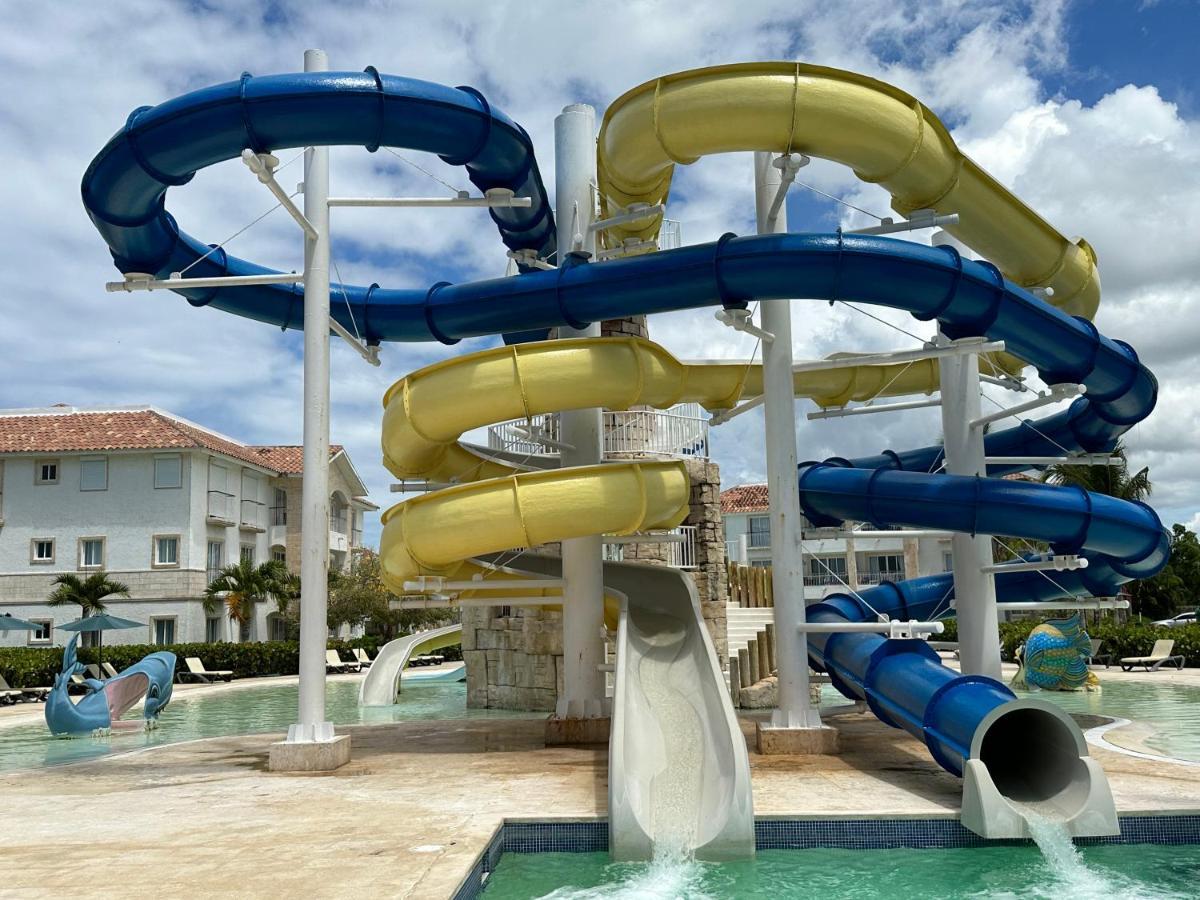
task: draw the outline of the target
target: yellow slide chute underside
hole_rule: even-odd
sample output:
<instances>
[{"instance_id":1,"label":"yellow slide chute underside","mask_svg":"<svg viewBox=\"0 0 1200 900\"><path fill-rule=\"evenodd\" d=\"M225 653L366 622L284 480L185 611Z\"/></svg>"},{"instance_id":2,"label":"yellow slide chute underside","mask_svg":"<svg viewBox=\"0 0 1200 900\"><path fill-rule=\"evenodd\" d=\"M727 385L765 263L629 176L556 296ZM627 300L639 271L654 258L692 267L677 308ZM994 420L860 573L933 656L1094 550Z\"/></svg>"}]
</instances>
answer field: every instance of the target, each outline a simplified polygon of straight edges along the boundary
<instances>
[{"instance_id":1,"label":"yellow slide chute underside","mask_svg":"<svg viewBox=\"0 0 1200 900\"><path fill-rule=\"evenodd\" d=\"M893 208L905 216L918 209L934 209L940 214L961 213L960 223L945 229L996 265L1021 287L1052 287L1051 302L1070 314L1093 318L1099 304L1100 286L1094 250L1084 241L1071 242L960 151L944 125L917 100L901 90L868 77L836 69L791 62L760 62L705 68L665 76L635 88L618 98L605 112L598 143L598 172L602 217L610 216L635 203L665 203L675 164L691 164L706 155L742 151L796 152L848 165L862 181L877 183L891 194ZM615 245L628 236L649 240L659 232L659 216L605 231L606 240Z\"/></svg>"},{"instance_id":2,"label":"yellow slide chute underside","mask_svg":"<svg viewBox=\"0 0 1200 900\"><path fill-rule=\"evenodd\" d=\"M526 473L499 461L483 458L458 442L465 432L498 422L575 409L598 407L620 410L644 406L664 409L681 402L696 402L710 410L732 408L740 399L762 393L762 367L741 362L683 363L657 344L636 337L571 339L500 347L437 363L399 380L386 394L382 441L385 464L396 477L457 483L452 487L395 505L385 513L381 549L384 577L395 591L419 575L467 578L462 561L481 554L600 533L619 534L675 527L688 515L689 486L685 466L677 461L624 463ZM795 374L795 393L827 406L876 397L930 392L938 387L938 361L928 359L910 363L869 365Z\"/></svg>"}]
</instances>

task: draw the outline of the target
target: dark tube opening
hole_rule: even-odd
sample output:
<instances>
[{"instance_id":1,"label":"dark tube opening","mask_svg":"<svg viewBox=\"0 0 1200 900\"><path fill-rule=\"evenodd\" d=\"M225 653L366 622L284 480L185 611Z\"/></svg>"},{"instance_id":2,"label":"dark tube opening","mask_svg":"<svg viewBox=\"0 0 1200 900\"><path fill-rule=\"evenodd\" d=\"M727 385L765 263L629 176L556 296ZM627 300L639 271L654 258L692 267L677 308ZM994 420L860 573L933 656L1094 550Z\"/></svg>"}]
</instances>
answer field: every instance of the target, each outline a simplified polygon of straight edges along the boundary
<instances>
[{"instance_id":1,"label":"dark tube opening","mask_svg":"<svg viewBox=\"0 0 1200 900\"><path fill-rule=\"evenodd\" d=\"M998 791L1008 800L1023 803L1036 803L1063 799L1077 787L1086 785L1088 775L1086 767L1080 758L1078 744L1071 724L1053 713L1038 708L1017 708L995 719L984 735L979 757L986 767Z\"/></svg>"}]
</instances>

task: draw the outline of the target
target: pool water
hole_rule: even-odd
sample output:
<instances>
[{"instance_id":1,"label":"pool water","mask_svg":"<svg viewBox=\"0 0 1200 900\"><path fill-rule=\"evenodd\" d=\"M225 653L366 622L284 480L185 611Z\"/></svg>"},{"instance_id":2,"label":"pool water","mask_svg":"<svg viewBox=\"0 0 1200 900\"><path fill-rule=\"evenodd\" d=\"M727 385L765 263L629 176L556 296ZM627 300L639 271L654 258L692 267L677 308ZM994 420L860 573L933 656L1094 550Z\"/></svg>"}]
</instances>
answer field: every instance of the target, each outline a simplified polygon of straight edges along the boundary
<instances>
[{"instance_id":1,"label":"pool water","mask_svg":"<svg viewBox=\"0 0 1200 900\"><path fill-rule=\"evenodd\" d=\"M1018 691L1018 697L1034 697L1052 702L1070 713L1087 714L1134 720L1150 726L1155 733L1143 742L1155 752L1181 759L1200 762L1200 687L1163 682L1105 680L1104 670L1097 670L1103 688L1100 692ZM848 702L836 689L827 684L822 686L822 705L842 705Z\"/></svg>"},{"instance_id":2,"label":"pool water","mask_svg":"<svg viewBox=\"0 0 1200 900\"><path fill-rule=\"evenodd\" d=\"M849 850L829 849L760 851L753 861L722 863L659 861L650 864L612 863L607 853L505 853L486 883L484 900L593 900L707 900L713 898L780 900L787 898L841 898L901 900L913 898L1039 898L1054 900L1140 898L1159 900L1196 897L1200 877L1200 846L1096 845L1046 857L1034 845L943 849Z\"/></svg>"},{"instance_id":3,"label":"pool water","mask_svg":"<svg viewBox=\"0 0 1200 900\"><path fill-rule=\"evenodd\" d=\"M293 683L215 689L208 695L203 688L177 693L163 712L156 727L147 731L139 729L106 737L53 738L42 721L21 725L0 727L0 771L69 763L164 744L218 736L283 731L296 720L298 686ZM359 708L358 704L358 680L327 682L327 718L336 725L373 724L404 720L527 716L532 714L495 710L467 709L465 683L411 683L405 679L397 706Z\"/></svg>"}]
</instances>

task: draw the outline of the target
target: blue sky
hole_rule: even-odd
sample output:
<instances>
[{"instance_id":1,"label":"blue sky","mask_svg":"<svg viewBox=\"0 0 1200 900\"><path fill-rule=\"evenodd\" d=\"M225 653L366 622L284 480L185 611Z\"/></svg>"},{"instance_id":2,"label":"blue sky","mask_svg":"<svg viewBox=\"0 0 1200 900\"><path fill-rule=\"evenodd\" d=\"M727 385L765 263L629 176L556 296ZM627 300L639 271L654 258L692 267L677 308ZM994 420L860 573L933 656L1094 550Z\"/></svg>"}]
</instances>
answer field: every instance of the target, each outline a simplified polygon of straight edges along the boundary
<instances>
[{"instance_id":1,"label":"blue sky","mask_svg":"<svg viewBox=\"0 0 1200 900\"><path fill-rule=\"evenodd\" d=\"M189 306L171 294L107 295L102 284L117 275L79 203L78 182L88 162L133 108L240 75L298 70L304 48L323 45L336 69L365 67L478 88L532 134L547 185L553 186L553 117L565 104L584 100L602 108L622 92L657 75L699 66L756 59L795 59L858 71L897 84L944 118L965 150L1068 236L1084 235L1098 250L1105 292L1100 329L1137 347L1163 385L1158 412L1128 436L1134 463L1152 466L1156 504L1167 521L1195 522L1200 514L1200 416L1194 384L1195 349L1200 343L1200 190L1193 42L1200 29L1198 0L1030 2L748 0L738 4L625 3L598 17L595 4L505 2L264 4L255 0L164 3L153 0L47 3L19 1L8 6L14 28L0 49L0 127L2 280L0 298L7 326L0 334L0 407L153 403L250 442L299 442L301 421L298 335ZM338 211L334 254L346 280L409 287L499 275L506 265L501 246L484 212ZM423 364L493 343L483 339L448 348L431 345L388 346L377 370L336 344L333 353L333 439L346 444L378 503L390 504L389 478L379 461L380 398L392 381ZM750 157L729 154L678 170L669 215L681 221L686 244L754 229ZM237 162L207 169L167 199L185 229L212 242L230 235L273 204ZM939 433L935 411L808 423L802 403L797 438L802 459L926 445ZM912 346L912 338L843 308L796 304L795 351L801 357ZM333 184L339 194L425 194L446 189L390 156L350 148L334 150ZM655 317L651 336L682 357L744 357L753 344L719 327L708 312ZM714 432L713 448L727 485L762 478L761 417L751 413ZM278 211L229 245L232 253L283 269L299 266L300 246L294 225ZM800 178L875 213L889 214L888 197L836 165L815 161ZM799 188L788 197L794 231L868 225L867 217ZM462 172L425 157L420 162L454 186L468 186ZM911 318L885 313L894 324L913 330Z\"/></svg>"}]
</instances>

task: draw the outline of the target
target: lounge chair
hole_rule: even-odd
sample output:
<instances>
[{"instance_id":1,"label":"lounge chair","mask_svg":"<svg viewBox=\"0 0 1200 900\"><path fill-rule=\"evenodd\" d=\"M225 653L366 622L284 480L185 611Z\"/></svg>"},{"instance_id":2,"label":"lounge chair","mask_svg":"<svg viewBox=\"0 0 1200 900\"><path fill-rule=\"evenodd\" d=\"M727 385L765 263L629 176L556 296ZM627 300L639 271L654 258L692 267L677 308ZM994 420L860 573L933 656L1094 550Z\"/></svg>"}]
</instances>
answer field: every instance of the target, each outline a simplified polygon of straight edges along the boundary
<instances>
[{"instance_id":1,"label":"lounge chair","mask_svg":"<svg viewBox=\"0 0 1200 900\"><path fill-rule=\"evenodd\" d=\"M9 702L15 702L21 700L45 701L46 697L51 691L50 687L11 688L4 677L0 674L0 701Z\"/></svg>"},{"instance_id":2,"label":"lounge chair","mask_svg":"<svg viewBox=\"0 0 1200 900\"><path fill-rule=\"evenodd\" d=\"M370 666L372 661L367 652L361 648L355 648L353 652L361 668L366 668Z\"/></svg>"},{"instance_id":3,"label":"lounge chair","mask_svg":"<svg viewBox=\"0 0 1200 900\"><path fill-rule=\"evenodd\" d=\"M357 662L347 662L342 660L336 650L332 649L327 649L326 658L327 671L331 671L342 673L361 671L361 665Z\"/></svg>"},{"instance_id":4,"label":"lounge chair","mask_svg":"<svg viewBox=\"0 0 1200 900\"><path fill-rule=\"evenodd\" d=\"M188 671L179 671L178 676L181 683L185 675L204 683L211 683L217 680L229 681L234 673L230 670L208 670L198 657L186 657L185 662Z\"/></svg>"},{"instance_id":5,"label":"lounge chair","mask_svg":"<svg viewBox=\"0 0 1200 900\"><path fill-rule=\"evenodd\" d=\"M111 679L117 677L119 673L111 663L107 662L102 662L101 666L106 678Z\"/></svg>"},{"instance_id":6,"label":"lounge chair","mask_svg":"<svg viewBox=\"0 0 1200 900\"><path fill-rule=\"evenodd\" d=\"M1121 658L1120 664L1123 671L1131 671L1138 666L1142 666L1148 671L1158 670L1163 664L1174 664L1178 669L1182 669L1185 659L1184 655L1172 655L1175 642L1173 639L1157 639L1150 654L1146 656Z\"/></svg>"},{"instance_id":7,"label":"lounge chair","mask_svg":"<svg viewBox=\"0 0 1200 900\"><path fill-rule=\"evenodd\" d=\"M88 664L86 667L86 671L89 677L99 681L103 681L105 676L98 665L94 664Z\"/></svg>"},{"instance_id":8,"label":"lounge chair","mask_svg":"<svg viewBox=\"0 0 1200 900\"><path fill-rule=\"evenodd\" d=\"M1091 647L1087 661L1089 665L1098 664L1102 662L1106 668L1110 667L1112 660L1112 653L1101 653L1100 651L1103 641L1098 639L1091 639L1090 643Z\"/></svg>"}]
</instances>

